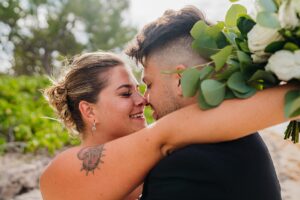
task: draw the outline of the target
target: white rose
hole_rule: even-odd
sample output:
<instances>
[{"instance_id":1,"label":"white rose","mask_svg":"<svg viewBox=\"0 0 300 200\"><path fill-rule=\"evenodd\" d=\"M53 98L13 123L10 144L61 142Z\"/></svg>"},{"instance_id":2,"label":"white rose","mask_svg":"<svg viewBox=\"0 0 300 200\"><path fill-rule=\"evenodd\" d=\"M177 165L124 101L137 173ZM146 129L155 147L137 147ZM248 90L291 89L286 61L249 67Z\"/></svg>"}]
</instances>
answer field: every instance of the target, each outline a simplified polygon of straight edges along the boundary
<instances>
[{"instance_id":1,"label":"white rose","mask_svg":"<svg viewBox=\"0 0 300 200\"><path fill-rule=\"evenodd\" d=\"M265 68L268 71L272 71L279 79L284 81L288 81L294 78L300 80L300 50L293 52L285 50L281 50L279 51L278 51L269 58L268 63Z\"/></svg>"},{"instance_id":2,"label":"white rose","mask_svg":"<svg viewBox=\"0 0 300 200\"><path fill-rule=\"evenodd\" d=\"M286 28L292 28L296 27L300 25L300 20L297 14L299 15L300 13L300 0L284 0L282 4L280 5L278 14L279 16L279 21L281 25L281 27Z\"/></svg>"},{"instance_id":3,"label":"white rose","mask_svg":"<svg viewBox=\"0 0 300 200\"><path fill-rule=\"evenodd\" d=\"M267 46L268 45L273 42L282 40L283 39L281 35L279 34L277 30L260 26L261 25L256 24L247 35L248 39L248 45L251 52L252 53L253 53L252 57L255 63L256 62L266 62L270 54L264 52L264 50Z\"/></svg>"}]
</instances>

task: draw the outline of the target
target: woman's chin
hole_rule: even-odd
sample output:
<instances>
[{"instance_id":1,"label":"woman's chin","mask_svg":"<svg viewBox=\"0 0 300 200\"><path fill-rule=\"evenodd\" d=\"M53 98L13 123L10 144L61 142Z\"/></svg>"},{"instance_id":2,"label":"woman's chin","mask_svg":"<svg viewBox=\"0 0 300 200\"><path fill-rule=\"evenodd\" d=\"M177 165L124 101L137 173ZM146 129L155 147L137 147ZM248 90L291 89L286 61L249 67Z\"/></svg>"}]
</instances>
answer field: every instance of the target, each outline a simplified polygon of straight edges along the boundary
<instances>
[{"instance_id":1,"label":"woman's chin","mask_svg":"<svg viewBox=\"0 0 300 200\"><path fill-rule=\"evenodd\" d=\"M127 123L127 126L123 127L125 128L123 132L123 135L129 135L142 129L147 127L147 125L146 121L135 121L133 122L135 123L131 123L134 121L129 121L131 122Z\"/></svg>"},{"instance_id":2,"label":"woman's chin","mask_svg":"<svg viewBox=\"0 0 300 200\"><path fill-rule=\"evenodd\" d=\"M145 121L144 123L140 123L140 124L134 126L133 128L133 132L136 132L146 127L147 127L147 125Z\"/></svg>"}]
</instances>

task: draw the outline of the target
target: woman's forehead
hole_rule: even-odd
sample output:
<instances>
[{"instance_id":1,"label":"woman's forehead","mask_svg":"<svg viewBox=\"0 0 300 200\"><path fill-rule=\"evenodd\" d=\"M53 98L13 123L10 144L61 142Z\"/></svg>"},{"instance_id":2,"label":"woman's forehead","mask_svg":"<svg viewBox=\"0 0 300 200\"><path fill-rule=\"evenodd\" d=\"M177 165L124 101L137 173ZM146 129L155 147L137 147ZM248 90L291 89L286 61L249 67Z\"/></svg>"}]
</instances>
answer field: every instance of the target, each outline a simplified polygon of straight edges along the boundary
<instances>
[{"instance_id":1,"label":"woman's forehead","mask_svg":"<svg viewBox=\"0 0 300 200\"><path fill-rule=\"evenodd\" d=\"M109 83L111 85L118 85L129 84L134 86L135 88L137 84L138 86L138 81L136 79L133 75L131 71L127 69L123 66L118 66L111 70L110 74Z\"/></svg>"}]
</instances>

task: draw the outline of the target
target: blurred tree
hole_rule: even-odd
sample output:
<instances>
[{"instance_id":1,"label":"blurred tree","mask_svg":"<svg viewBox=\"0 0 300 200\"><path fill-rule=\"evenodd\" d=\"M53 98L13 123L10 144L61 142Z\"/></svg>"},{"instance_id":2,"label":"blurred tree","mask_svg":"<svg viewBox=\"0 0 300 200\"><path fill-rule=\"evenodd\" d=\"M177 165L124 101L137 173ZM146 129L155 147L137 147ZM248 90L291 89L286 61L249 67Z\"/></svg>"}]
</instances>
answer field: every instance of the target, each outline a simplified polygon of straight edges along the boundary
<instances>
[{"instance_id":1,"label":"blurred tree","mask_svg":"<svg viewBox=\"0 0 300 200\"><path fill-rule=\"evenodd\" d=\"M129 0L0 0L0 25L8 30L7 38L7 42L13 44L13 58L12 67L16 75L25 74L29 75L36 74L54 74L56 67L60 66L59 61L62 56L70 56L82 52L83 50L92 51L100 49L107 50L122 48L125 43L133 37L136 32L136 28L127 23L126 25L125 14L129 7ZM4 49L9 45L1 44Z\"/></svg>"}]
</instances>

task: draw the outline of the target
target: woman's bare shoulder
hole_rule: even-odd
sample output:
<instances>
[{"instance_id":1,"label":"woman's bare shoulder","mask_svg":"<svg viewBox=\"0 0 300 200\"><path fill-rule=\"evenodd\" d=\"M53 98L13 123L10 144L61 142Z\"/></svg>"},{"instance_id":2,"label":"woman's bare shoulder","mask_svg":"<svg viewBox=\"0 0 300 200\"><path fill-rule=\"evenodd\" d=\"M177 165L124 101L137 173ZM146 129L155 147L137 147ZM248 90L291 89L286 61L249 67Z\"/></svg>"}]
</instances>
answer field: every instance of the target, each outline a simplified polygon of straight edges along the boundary
<instances>
[{"instance_id":1,"label":"woman's bare shoulder","mask_svg":"<svg viewBox=\"0 0 300 200\"><path fill-rule=\"evenodd\" d=\"M78 151L81 149L78 147L74 147L66 150L57 155L48 165L44 170L40 178L40 185L41 189L44 194L51 193L53 192L58 193L63 192L61 191L63 188L67 189L64 187L68 182L68 186L69 185L76 182L70 180L76 180L82 174L81 169L81 164L77 157Z\"/></svg>"},{"instance_id":2,"label":"woman's bare shoulder","mask_svg":"<svg viewBox=\"0 0 300 200\"><path fill-rule=\"evenodd\" d=\"M62 152L55 156L51 162L47 166L42 174L42 176L51 175L54 173L60 173L61 171L68 172L68 170L72 170L74 168L79 168L80 170L80 166L78 166L74 165L75 161L77 163L78 162L77 155L78 151L80 150L79 147L72 147L74 148L70 148Z\"/></svg>"}]
</instances>

